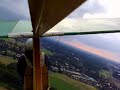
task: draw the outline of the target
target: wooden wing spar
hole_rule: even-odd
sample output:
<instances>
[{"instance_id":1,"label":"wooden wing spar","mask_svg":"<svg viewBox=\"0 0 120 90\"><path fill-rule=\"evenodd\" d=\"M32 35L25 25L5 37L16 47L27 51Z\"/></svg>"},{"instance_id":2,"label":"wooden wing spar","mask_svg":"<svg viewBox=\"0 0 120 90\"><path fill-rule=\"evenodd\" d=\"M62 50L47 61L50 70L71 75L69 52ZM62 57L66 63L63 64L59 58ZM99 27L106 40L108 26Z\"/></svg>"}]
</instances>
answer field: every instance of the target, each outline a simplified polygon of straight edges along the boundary
<instances>
[{"instance_id":1,"label":"wooden wing spar","mask_svg":"<svg viewBox=\"0 0 120 90\"><path fill-rule=\"evenodd\" d=\"M29 0L29 4L31 17L32 22L33 30L35 30L35 31L34 35L38 37L45 33L46 32L54 26L68 15L75 9L82 4L85 0Z\"/></svg>"}]
</instances>

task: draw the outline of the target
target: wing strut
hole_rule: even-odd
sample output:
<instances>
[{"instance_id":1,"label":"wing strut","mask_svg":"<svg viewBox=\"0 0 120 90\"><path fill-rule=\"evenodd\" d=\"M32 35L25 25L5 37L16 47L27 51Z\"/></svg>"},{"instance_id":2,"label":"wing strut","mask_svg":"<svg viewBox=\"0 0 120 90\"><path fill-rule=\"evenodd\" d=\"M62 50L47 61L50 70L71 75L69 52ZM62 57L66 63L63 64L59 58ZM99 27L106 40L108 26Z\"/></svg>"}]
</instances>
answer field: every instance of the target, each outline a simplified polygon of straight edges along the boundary
<instances>
[{"instance_id":1,"label":"wing strut","mask_svg":"<svg viewBox=\"0 0 120 90\"><path fill-rule=\"evenodd\" d=\"M40 55L41 55L40 52L41 54L40 49L40 43L39 38L34 37L33 40L33 57L34 55L33 64L33 86L34 90L43 90L42 77L42 69Z\"/></svg>"}]
</instances>

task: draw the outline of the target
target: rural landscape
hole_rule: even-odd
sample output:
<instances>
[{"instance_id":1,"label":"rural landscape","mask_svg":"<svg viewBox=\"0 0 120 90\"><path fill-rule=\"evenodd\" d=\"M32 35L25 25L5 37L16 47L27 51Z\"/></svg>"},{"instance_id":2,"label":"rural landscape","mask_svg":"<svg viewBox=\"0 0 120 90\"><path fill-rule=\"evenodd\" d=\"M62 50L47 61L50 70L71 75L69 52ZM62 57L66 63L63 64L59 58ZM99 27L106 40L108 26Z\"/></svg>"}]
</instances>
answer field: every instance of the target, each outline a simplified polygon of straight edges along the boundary
<instances>
[{"instance_id":1,"label":"rural landscape","mask_svg":"<svg viewBox=\"0 0 120 90\"><path fill-rule=\"evenodd\" d=\"M42 38L41 41L41 46L42 51L46 53L49 57L50 64L49 77L49 81L51 88L51 90L96 90L120 90L120 63L115 62L108 59L89 52L85 51L81 49L76 48L67 44L59 42L57 40L50 38ZM16 38L18 39L0 39L0 72L1 70L0 79L0 90L23 90L23 86L20 82L19 77L16 71L16 64L18 59L22 54L24 52L25 42L28 39L26 38L20 38L22 39Z\"/></svg>"}]
</instances>

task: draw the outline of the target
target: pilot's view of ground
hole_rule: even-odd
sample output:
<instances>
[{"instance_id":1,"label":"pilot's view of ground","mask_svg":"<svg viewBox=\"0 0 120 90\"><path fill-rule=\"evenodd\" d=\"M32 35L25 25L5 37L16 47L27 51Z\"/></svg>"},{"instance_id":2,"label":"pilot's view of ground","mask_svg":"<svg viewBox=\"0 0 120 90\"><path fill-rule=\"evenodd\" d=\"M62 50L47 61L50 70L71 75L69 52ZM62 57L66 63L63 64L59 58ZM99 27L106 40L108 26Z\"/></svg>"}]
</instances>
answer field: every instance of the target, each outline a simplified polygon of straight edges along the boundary
<instances>
[{"instance_id":1,"label":"pilot's view of ground","mask_svg":"<svg viewBox=\"0 0 120 90\"><path fill-rule=\"evenodd\" d=\"M84 36L76 36L62 37L42 38L41 41L41 47L42 51L46 53L49 57L50 64L49 79L51 90L120 90L120 67L119 54L120 50L118 48L119 44L115 46L116 42L117 41L110 41L110 39L104 40L107 38L103 35L100 39L99 34L97 37L96 35L86 36L82 35ZM20 79L16 71L16 64L18 59L22 54L24 52L25 42L28 38L19 38L15 39L0 39L0 90L23 90L23 86L19 81ZM105 38L105 39L101 38L104 36ZM106 36L110 36L108 35L106 35ZM114 46L116 47L111 47Z\"/></svg>"},{"instance_id":2,"label":"pilot's view of ground","mask_svg":"<svg viewBox=\"0 0 120 90\"><path fill-rule=\"evenodd\" d=\"M23 90L23 85L16 69L17 63L19 58L24 54L25 48L25 42L29 39L25 37L40 37L41 51L47 54L49 63L49 80L50 90L120 90L120 33L115 33L120 32L120 10L119 12L120 4L120 0L0 0L0 90ZM60 36L49 37L49 35L62 35L64 36ZM99 33L108 33L110 34L97 34ZM25 38L15 38L17 37L23 37ZM74 35L72 36L65 36L66 35ZM110 32L115 32L111 33Z\"/></svg>"}]
</instances>

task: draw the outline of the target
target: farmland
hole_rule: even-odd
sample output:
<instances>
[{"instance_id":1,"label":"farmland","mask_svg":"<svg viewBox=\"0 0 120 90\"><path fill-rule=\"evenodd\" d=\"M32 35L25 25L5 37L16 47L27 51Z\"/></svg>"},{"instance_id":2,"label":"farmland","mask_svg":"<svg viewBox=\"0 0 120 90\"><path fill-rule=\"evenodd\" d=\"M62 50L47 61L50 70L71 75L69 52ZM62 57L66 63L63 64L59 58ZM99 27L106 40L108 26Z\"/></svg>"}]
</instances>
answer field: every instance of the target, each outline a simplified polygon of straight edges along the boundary
<instances>
[{"instance_id":1,"label":"farmland","mask_svg":"<svg viewBox=\"0 0 120 90\"><path fill-rule=\"evenodd\" d=\"M67 76L63 74L55 73L50 73L50 77L48 78L50 78L50 82L51 86L55 88L57 90L89 90L87 89L92 90L98 90L92 86L89 85L75 80L71 79Z\"/></svg>"}]
</instances>

